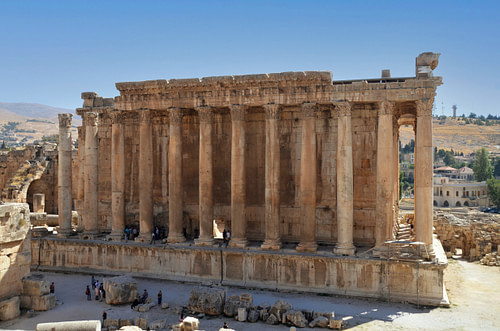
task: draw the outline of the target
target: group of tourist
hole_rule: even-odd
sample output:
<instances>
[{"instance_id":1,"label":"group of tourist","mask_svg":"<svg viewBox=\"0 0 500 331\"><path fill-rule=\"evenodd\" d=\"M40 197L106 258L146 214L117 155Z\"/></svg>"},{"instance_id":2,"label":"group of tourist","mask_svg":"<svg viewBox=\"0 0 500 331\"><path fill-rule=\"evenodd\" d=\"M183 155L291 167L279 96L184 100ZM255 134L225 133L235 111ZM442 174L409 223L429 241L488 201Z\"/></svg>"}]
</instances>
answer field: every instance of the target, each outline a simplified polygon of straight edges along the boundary
<instances>
[{"instance_id":1,"label":"group of tourist","mask_svg":"<svg viewBox=\"0 0 500 331\"><path fill-rule=\"evenodd\" d=\"M106 298L105 297L105 293L106 293L104 289L103 282L99 283L99 281L95 279L93 275L92 274L91 282L92 290L94 290L95 294L95 300L99 300L101 301ZM92 293L88 284L85 291L86 296L89 301L92 299Z\"/></svg>"}]
</instances>

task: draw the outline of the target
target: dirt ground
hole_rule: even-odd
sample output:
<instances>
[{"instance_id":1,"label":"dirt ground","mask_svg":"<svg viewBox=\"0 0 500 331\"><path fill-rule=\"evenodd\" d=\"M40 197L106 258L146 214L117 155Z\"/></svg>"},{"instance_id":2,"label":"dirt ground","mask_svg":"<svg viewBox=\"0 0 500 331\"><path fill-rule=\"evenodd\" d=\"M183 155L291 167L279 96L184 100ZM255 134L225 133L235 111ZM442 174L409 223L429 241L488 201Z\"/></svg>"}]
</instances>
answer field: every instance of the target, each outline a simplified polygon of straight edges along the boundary
<instances>
[{"instance_id":1,"label":"dirt ground","mask_svg":"<svg viewBox=\"0 0 500 331\"><path fill-rule=\"evenodd\" d=\"M428 308L411 305L389 303L372 300L364 300L351 298L292 293L272 292L252 289L228 288L228 295L251 293L255 304L267 303L272 304L278 299L286 300L298 309L307 309L322 312L335 312L336 316L345 318L348 322L348 329L359 330L500 330L500 268L483 266L477 263L471 263L459 260L450 260L445 273L445 281L451 304L451 308ZM100 319L105 309L109 318L134 318L140 315L147 316L148 320L166 319L168 324L176 322L179 316L174 312L174 308L186 305L192 284L185 283L138 279L139 293L146 289L154 299L161 288L163 295L163 301L169 303L170 309L162 310L157 306L147 313L140 313L131 310L129 305L119 306L111 306L99 301L87 301L84 293L86 285L90 283L91 275L51 273L44 273L47 280L56 282L57 305L52 311L36 313L30 317L26 313L14 320L0 323L0 330L35 330L37 322ZM207 331L219 330L225 320L231 328L242 331L257 330L290 330L286 325L272 326L262 323L245 323L222 317L212 318L206 317L200 320L200 328ZM301 330L313 330L308 327ZM100 281L102 276L96 276Z\"/></svg>"}]
</instances>

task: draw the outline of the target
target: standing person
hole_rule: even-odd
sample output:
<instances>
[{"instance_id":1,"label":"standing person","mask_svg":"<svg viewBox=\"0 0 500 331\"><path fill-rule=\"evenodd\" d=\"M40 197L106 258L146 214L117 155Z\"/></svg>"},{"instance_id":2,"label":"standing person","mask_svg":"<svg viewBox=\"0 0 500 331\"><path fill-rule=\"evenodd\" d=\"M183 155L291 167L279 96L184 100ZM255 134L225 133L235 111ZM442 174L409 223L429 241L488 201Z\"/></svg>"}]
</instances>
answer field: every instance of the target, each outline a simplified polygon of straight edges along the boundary
<instances>
[{"instance_id":1,"label":"standing person","mask_svg":"<svg viewBox=\"0 0 500 331\"><path fill-rule=\"evenodd\" d=\"M230 231L227 231L226 237L226 241L225 243L226 247L227 247L231 237Z\"/></svg>"},{"instance_id":2,"label":"standing person","mask_svg":"<svg viewBox=\"0 0 500 331\"><path fill-rule=\"evenodd\" d=\"M91 278L91 283L92 289L95 289L95 279L93 274Z\"/></svg>"},{"instance_id":3,"label":"standing person","mask_svg":"<svg viewBox=\"0 0 500 331\"><path fill-rule=\"evenodd\" d=\"M106 311L103 311L102 315L103 323L104 325L104 321L107 319L107 315Z\"/></svg>"},{"instance_id":4,"label":"standing person","mask_svg":"<svg viewBox=\"0 0 500 331\"><path fill-rule=\"evenodd\" d=\"M225 228L224 227L223 234L223 244L226 245L227 239L227 232Z\"/></svg>"},{"instance_id":5,"label":"standing person","mask_svg":"<svg viewBox=\"0 0 500 331\"><path fill-rule=\"evenodd\" d=\"M91 292L89 286L90 285L87 285L85 293L87 297L87 300L90 301L91 299Z\"/></svg>"},{"instance_id":6,"label":"standing person","mask_svg":"<svg viewBox=\"0 0 500 331\"><path fill-rule=\"evenodd\" d=\"M100 281L96 280L95 285L95 300L98 300L99 298L99 282Z\"/></svg>"},{"instance_id":7,"label":"standing person","mask_svg":"<svg viewBox=\"0 0 500 331\"><path fill-rule=\"evenodd\" d=\"M99 289L99 295L100 301L102 301L104 297L104 292L103 283L101 283Z\"/></svg>"},{"instance_id":8,"label":"standing person","mask_svg":"<svg viewBox=\"0 0 500 331\"><path fill-rule=\"evenodd\" d=\"M162 301L162 293L161 289L158 293L157 298L158 296L158 305L161 305Z\"/></svg>"},{"instance_id":9,"label":"standing person","mask_svg":"<svg viewBox=\"0 0 500 331\"><path fill-rule=\"evenodd\" d=\"M50 293L54 293L55 291L55 285L53 281L50 285Z\"/></svg>"},{"instance_id":10,"label":"standing person","mask_svg":"<svg viewBox=\"0 0 500 331\"><path fill-rule=\"evenodd\" d=\"M146 303L147 297L148 299L148 293L146 289L145 288L143 293L142 300L142 304Z\"/></svg>"}]
</instances>

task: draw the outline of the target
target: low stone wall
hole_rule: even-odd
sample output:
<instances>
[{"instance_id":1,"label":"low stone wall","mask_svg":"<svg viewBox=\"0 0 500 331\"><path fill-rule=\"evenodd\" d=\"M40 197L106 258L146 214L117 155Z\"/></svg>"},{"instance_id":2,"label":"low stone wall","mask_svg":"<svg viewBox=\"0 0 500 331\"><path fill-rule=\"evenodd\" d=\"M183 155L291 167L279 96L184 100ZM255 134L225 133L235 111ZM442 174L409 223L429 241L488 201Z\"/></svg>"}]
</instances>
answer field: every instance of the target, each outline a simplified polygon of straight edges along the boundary
<instances>
[{"instance_id":1,"label":"low stone wall","mask_svg":"<svg viewBox=\"0 0 500 331\"><path fill-rule=\"evenodd\" d=\"M471 213L466 212L459 214L454 214L439 212L434 215L434 222L435 232L438 236L446 253L450 256L455 253L457 248L462 250L462 257L472 261L479 260L487 254L498 250L500 243L500 217L497 215L477 212Z\"/></svg>"},{"instance_id":2,"label":"low stone wall","mask_svg":"<svg viewBox=\"0 0 500 331\"><path fill-rule=\"evenodd\" d=\"M368 297L433 305L448 304L443 285L443 271L448 263L414 262L400 262L377 259L335 256L327 251L314 254L303 254L291 249L272 252L255 249L225 249L214 247L192 247L188 245L179 245L153 246L137 243L123 243L54 238L32 239L33 269L72 272L84 271L114 275L126 273L133 276L193 282L210 281L226 285L321 293L326 294ZM446 257L441 257L439 261L446 261Z\"/></svg>"}]
</instances>

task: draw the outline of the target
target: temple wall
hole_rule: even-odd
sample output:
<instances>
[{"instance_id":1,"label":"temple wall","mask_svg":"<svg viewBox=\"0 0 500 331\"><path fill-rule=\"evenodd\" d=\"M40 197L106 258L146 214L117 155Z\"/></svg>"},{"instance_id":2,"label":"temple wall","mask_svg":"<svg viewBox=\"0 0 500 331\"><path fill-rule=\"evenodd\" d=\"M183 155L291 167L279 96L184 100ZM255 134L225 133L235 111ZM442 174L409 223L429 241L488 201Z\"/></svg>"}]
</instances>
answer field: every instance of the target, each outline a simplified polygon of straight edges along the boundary
<instances>
[{"instance_id":1,"label":"temple wall","mask_svg":"<svg viewBox=\"0 0 500 331\"><path fill-rule=\"evenodd\" d=\"M181 247L166 246L158 247L133 243L112 243L89 241L52 239L32 239L32 266L42 270L77 272L84 271L107 274L122 274L159 279L200 282L207 280L228 285L340 295L358 296L431 305L445 304L443 289L443 271L446 265L441 264L380 260L382 259L364 259L334 256L323 256L316 254L301 254L291 250L275 252L268 252L257 250Z\"/></svg>"}]
</instances>

